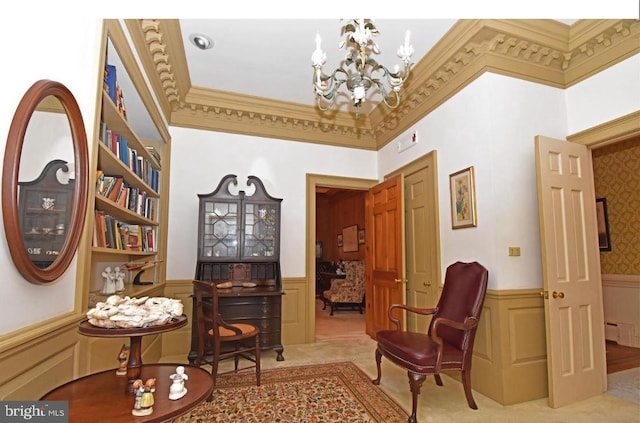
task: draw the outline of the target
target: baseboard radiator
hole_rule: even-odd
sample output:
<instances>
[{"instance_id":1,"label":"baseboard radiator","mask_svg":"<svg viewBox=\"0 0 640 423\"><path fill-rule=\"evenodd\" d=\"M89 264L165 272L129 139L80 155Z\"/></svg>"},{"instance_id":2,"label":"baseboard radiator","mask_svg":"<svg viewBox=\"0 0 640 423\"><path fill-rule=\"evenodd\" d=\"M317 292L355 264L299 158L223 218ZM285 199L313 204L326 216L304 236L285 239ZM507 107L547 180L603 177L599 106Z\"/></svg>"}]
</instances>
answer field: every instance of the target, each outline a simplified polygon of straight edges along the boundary
<instances>
[{"instance_id":1,"label":"baseboard radiator","mask_svg":"<svg viewBox=\"0 0 640 423\"><path fill-rule=\"evenodd\" d=\"M614 341L620 345L636 347L635 342L636 336L635 338L636 329L634 325L629 323L615 322L605 322L605 336L606 340Z\"/></svg>"}]
</instances>

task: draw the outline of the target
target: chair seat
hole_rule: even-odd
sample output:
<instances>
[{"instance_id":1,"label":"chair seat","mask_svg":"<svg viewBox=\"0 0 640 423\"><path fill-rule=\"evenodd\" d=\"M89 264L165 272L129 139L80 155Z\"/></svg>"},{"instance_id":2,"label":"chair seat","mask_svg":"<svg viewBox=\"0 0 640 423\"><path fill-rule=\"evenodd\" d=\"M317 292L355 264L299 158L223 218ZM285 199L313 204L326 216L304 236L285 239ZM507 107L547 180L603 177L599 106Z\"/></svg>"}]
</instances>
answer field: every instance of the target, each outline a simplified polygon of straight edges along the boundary
<instances>
[{"instance_id":1,"label":"chair seat","mask_svg":"<svg viewBox=\"0 0 640 423\"><path fill-rule=\"evenodd\" d=\"M376 333L376 339L378 346L388 359L404 366L413 372L421 374L432 374L436 366L437 350L437 344L426 334L411 332L405 332L394 330L383 330ZM443 347L443 359L441 365L441 370L459 369L462 364L463 358L463 352L455 347L445 343Z\"/></svg>"},{"instance_id":2,"label":"chair seat","mask_svg":"<svg viewBox=\"0 0 640 423\"><path fill-rule=\"evenodd\" d=\"M231 338L237 336L245 337L246 336L256 334L258 333L258 329L254 326L249 324L235 323L230 325L240 330L242 334L237 334L233 331L224 327L220 326L219 331L220 336L224 338ZM213 329L209 330L209 335L213 336Z\"/></svg>"}]
</instances>

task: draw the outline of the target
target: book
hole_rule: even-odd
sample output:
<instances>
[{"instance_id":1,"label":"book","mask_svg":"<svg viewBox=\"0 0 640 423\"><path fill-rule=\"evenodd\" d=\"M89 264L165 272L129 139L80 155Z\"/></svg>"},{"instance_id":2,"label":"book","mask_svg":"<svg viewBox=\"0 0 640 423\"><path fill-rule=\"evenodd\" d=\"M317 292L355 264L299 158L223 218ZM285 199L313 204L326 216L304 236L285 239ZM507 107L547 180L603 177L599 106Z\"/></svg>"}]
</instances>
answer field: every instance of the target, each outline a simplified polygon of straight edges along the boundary
<instances>
[{"instance_id":1,"label":"book","mask_svg":"<svg viewBox=\"0 0 640 423\"><path fill-rule=\"evenodd\" d=\"M124 180L122 176L115 176L114 178L115 180L112 188L109 193L107 197L110 201L117 202L118 197L121 193L122 185L123 187Z\"/></svg>"},{"instance_id":2,"label":"book","mask_svg":"<svg viewBox=\"0 0 640 423\"><path fill-rule=\"evenodd\" d=\"M116 106L118 102L117 91L117 87L116 66L107 64L105 66L105 86L108 94L111 99Z\"/></svg>"},{"instance_id":3,"label":"book","mask_svg":"<svg viewBox=\"0 0 640 423\"><path fill-rule=\"evenodd\" d=\"M94 229L96 233L96 238L97 242L95 245L98 247L107 247L106 229L105 220L105 216L104 211L96 210L95 215L95 220Z\"/></svg>"}]
</instances>

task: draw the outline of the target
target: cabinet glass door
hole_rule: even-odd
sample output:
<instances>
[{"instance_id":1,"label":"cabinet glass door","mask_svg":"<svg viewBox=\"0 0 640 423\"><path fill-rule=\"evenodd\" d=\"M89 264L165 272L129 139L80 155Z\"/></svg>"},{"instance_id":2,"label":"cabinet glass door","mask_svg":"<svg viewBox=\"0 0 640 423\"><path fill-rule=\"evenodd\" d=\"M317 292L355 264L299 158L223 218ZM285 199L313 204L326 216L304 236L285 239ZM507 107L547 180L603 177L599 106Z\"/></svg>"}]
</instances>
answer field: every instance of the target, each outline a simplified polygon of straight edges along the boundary
<instances>
[{"instance_id":1,"label":"cabinet glass door","mask_svg":"<svg viewBox=\"0 0 640 423\"><path fill-rule=\"evenodd\" d=\"M242 254L243 257L272 257L276 253L275 248L277 241L277 206L272 204L246 203L245 205L244 240Z\"/></svg>"},{"instance_id":2,"label":"cabinet glass door","mask_svg":"<svg viewBox=\"0 0 640 423\"><path fill-rule=\"evenodd\" d=\"M205 201L204 205L203 239L202 237L201 255L204 259L209 258L237 257L238 253L238 204L235 202L229 203L223 202Z\"/></svg>"}]
</instances>

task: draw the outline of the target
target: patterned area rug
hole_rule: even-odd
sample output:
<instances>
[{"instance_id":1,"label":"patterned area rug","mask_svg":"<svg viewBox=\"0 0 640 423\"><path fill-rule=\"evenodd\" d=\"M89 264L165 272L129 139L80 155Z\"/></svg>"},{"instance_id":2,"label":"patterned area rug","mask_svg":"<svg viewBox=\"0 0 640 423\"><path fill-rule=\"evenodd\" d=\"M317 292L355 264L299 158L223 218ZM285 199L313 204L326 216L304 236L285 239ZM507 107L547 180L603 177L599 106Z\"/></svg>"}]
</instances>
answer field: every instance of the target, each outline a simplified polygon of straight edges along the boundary
<instances>
[{"instance_id":1,"label":"patterned area rug","mask_svg":"<svg viewBox=\"0 0 640 423\"><path fill-rule=\"evenodd\" d=\"M255 386L255 374L253 370L220 376L211 402L204 402L189 414L176 419L173 423L214 422L347 422L352 423L365 422L388 423L407 421L408 416L402 407L377 386L373 385L370 378L352 362L338 362L323 364L262 370L260 387Z\"/></svg>"}]
</instances>

